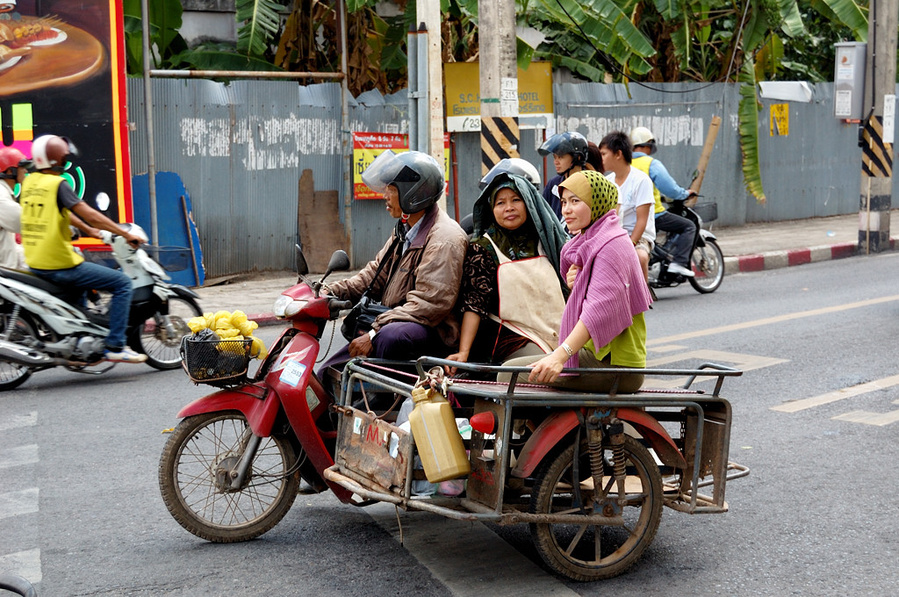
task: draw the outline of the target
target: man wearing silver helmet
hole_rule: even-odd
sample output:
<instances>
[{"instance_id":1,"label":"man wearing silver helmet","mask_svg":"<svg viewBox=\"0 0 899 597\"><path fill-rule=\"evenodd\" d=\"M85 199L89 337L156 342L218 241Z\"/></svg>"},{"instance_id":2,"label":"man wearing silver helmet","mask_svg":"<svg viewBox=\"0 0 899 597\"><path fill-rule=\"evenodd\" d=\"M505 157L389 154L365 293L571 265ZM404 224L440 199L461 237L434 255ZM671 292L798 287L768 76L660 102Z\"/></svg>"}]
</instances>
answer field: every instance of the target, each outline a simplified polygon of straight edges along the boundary
<instances>
[{"instance_id":1,"label":"man wearing silver helmet","mask_svg":"<svg viewBox=\"0 0 899 597\"><path fill-rule=\"evenodd\" d=\"M394 232L373 260L352 278L329 285L325 292L342 299L357 301L365 294L389 308L375 319L371 330L352 339L346 350L349 357L370 356L389 359L408 360L424 355L445 356L458 344L459 325L452 313L458 294L467 242L465 232L436 204L444 191L444 175L436 160L428 154L412 151L397 154L387 151L378 156L362 175L363 182L372 189L383 194L388 213L398 220ZM327 363L340 363L339 353Z\"/></svg>"}]
</instances>

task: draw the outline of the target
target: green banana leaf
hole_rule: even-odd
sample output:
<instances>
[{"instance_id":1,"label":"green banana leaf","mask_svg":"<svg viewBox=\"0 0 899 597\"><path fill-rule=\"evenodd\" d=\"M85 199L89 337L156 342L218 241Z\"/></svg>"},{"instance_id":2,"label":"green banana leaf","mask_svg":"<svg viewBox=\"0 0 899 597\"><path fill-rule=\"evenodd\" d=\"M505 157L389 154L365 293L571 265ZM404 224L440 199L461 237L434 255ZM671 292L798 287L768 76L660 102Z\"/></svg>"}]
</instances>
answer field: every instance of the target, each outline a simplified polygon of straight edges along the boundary
<instances>
[{"instance_id":1,"label":"green banana leaf","mask_svg":"<svg viewBox=\"0 0 899 597\"><path fill-rule=\"evenodd\" d=\"M249 58L258 58L263 56L271 40L279 29L280 20L279 9L283 9L283 5L275 0L237 0L235 5L237 23L245 23L238 28L237 51Z\"/></svg>"},{"instance_id":2,"label":"green banana leaf","mask_svg":"<svg viewBox=\"0 0 899 597\"><path fill-rule=\"evenodd\" d=\"M857 41L867 41L868 35L868 20L861 7L852 0L811 0L811 5L813 9L828 17L833 21L846 26L852 30Z\"/></svg>"},{"instance_id":3,"label":"green banana leaf","mask_svg":"<svg viewBox=\"0 0 899 597\"><path fill-rule=\"evenodd\" d=\"M746 57L737 79L741 83L739 91L741 97L738 108L739 120L739 133L742 156L742 168L745 188L760 204L766 202L760 171L758 125L759 103L757 98L754 66L752 60Z\"/></svg>"}]
</instances>

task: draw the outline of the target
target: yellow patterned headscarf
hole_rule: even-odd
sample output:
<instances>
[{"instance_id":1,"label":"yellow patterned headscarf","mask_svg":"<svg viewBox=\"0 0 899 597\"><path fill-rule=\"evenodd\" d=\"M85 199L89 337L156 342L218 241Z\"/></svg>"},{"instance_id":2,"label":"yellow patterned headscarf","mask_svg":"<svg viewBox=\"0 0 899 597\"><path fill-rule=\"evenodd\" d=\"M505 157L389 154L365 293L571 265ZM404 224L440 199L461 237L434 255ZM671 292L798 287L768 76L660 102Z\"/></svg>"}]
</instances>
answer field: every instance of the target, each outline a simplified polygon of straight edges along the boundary
<instances>
[{"instance_id":1,"label":"yellow patterned headscarf","mask_svg":"<svg viewBox=\"0 0 899 597\"><path fill-rule=\"evenodd\" d=\"M565 180L559 184L559 188L567 188L580 199L591 206L591 224L616 207L618 202L618 190L615 184L610 181L602 174L596 171L584 170L571 175Z\"/></svg>"}]
</instances>

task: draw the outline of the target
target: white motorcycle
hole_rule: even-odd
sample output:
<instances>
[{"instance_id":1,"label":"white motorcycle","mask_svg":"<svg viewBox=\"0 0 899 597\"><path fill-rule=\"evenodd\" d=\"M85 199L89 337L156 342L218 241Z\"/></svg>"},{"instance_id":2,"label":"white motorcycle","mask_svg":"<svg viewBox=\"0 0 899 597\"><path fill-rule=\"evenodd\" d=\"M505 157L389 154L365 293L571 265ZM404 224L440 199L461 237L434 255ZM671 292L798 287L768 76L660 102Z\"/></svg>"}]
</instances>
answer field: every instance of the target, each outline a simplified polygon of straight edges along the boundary
<instances>
[{"instance_id":1,"label":"white motorcycle","mask_svg":"<svg viewBox=\"0 0 899 597\"><path fill-rule=\"evenodd\" d=\"M103 360L108 321L107 305L109 297L97 292L77 293L46 281L29 272L0 268L0 391L18 387L37 371L59 366L81 373L103 374L116 364ZM133 293L126 337L128 344L136 351L147 355L147 364L161 370L178 368L181 364L180 345L182 337L190 333L186 321L202 314L196 293L182 285L172 284L164 268L147 253L164 250L153 247L134 249L122 237L103 231L102 240L113 250L84 252L85 258L95 262L105 262L110 257L132 281ZM146 239L144 231L135 224L121 224L131 233Z\"/></svg>"}]
</instances>

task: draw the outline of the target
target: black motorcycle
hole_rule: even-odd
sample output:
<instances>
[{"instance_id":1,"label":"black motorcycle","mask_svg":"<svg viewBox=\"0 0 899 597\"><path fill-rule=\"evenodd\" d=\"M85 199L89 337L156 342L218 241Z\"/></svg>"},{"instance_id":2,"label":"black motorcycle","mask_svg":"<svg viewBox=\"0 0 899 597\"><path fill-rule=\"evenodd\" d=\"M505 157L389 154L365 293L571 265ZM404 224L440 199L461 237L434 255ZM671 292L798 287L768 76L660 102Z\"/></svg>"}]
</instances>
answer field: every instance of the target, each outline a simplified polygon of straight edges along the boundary
<instances>
[{"instance_id":1,"label":"black motorcycle","mask_svg":"<svg viewBox=\"0 0 899 597\"><path fill-rule=\"evenodd\" d=\"M695 277L689 277L667 271L672 260L670 252L673 238L664 238L664 234L658 235L649 263L649 284L651 288L659 288L672 287L688 281L695 290L703 294L714 292L722 283L725 271L724 257L713 233L703 227L703 222L710 222L717 219L717 204L713 202L700 203L690 207L686 206L684 200L674 201L669 210L673 214L683 217L694 223L696 231L693 239L691 253L691 266Z\"/></svg>"}]
</instances>

